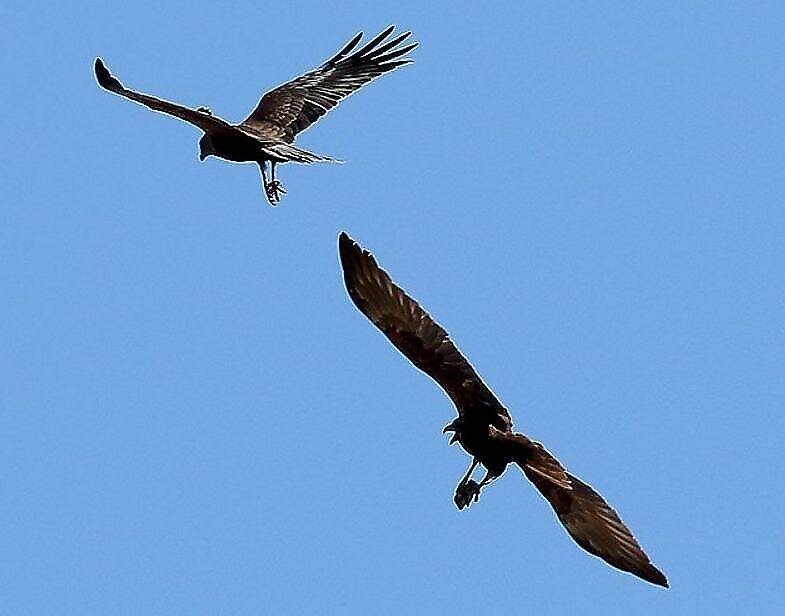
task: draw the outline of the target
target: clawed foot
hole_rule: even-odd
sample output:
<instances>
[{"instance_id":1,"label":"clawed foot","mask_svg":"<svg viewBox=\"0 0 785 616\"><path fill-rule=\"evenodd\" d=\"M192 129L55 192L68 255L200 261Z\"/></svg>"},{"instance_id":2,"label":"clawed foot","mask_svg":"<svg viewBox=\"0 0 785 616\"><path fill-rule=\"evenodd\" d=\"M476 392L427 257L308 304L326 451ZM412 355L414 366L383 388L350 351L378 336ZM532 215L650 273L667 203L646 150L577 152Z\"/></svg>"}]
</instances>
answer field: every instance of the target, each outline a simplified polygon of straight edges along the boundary
<instances>
[{"instance_id":1,"label":"clawed foot","mask_svg":"<svg viewBox=\"0 0 785 616\"><path fill-rule=\"evenodd\" d=\"M202 106L197 108L197 112L202 113L208 115L212 115L212 111L207 107Z\"/></svg>"},{"instance_id":2,"label":"clawed foot","mask_svg":"<svg viewBox=\"0 0 785 616\"><path fill-rule=\"evenodd\" d=\"M454 497L454 501L457 507L461 510L471 505L472 502L478 502L480 491L480 485L475 481L470 479L464 483L458 485Z\"/></svg>"},{"instance_id":3,"label":"clawed foot","mask_svg":"<svg viewBox=\"0 0 785 616\"><path fill-rule=\"evenodd\" d=\"M273 180L266 183L264 187L266 192L267 197L271 205L276 205L280 200L282 194L286 194L286 191L278 180Z\"/></svg>"}]
</instances>

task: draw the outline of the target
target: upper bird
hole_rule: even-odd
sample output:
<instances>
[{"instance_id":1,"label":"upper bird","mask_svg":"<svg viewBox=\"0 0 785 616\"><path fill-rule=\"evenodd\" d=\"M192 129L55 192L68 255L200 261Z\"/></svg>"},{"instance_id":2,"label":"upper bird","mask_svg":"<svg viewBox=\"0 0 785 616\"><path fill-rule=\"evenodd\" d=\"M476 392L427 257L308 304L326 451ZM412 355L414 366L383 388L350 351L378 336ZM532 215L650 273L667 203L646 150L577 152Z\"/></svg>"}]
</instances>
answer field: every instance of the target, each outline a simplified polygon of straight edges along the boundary
<instances>
[{"instance_id":1,"label":"upper bird","mask_svg":"<svg viewBox=\"0 0 785 616\"><path fill-rule=\"evenodd\" d=\"M459 416L443 429L453 433L449 444L458 442L473 459L468 471L457 485L454 502L460 510L478 500L481 489L504 472L509 463L515 463L551 505L566 530L581 547L617 568L631 573L651 583L667 587L667 578L652 563L617 514L597 492L565 469L541 444L513 431L510 415L454 344L445 330L438 324L378 266L372 254L364 250L343 232L339 238L339 252L348 294L360 311L418 368L435 380L445 391L456 407ZM479 463L488 470L479 484L470 477Z\"/></svg>"},{"instance_id":2,"label":"upper bird","mask_svg":"<svg viewBox=\"0 0 785 616\"><path fill-rule=\"evenodd\" d=\"M271 205L276 205L285 191L275 176L275 164L289 162L305 163L322 162L341 162L330 157L316 154L292 145L297 134L307 128L346 98L367 83L385 73L414 60L404 56L417 46L418 42L406 43L411 33L407 32L392 36L395 27L391 25L370 41L355 51L363 36L361 31L337 53L320 66L266 93L251 114L241 124L231 124L213 115L209 109L204 107L193 109L125 88L119 80L111 74L100 58L95 59L95 72L98 83L104 88L150 108L182 119L200 128L204 133L199 142L201 162L211 155L235 162L253 162L259 165L267 198ZM270 162L270 176L268 180L267 166Z\"/></svg>"}]
</instances>

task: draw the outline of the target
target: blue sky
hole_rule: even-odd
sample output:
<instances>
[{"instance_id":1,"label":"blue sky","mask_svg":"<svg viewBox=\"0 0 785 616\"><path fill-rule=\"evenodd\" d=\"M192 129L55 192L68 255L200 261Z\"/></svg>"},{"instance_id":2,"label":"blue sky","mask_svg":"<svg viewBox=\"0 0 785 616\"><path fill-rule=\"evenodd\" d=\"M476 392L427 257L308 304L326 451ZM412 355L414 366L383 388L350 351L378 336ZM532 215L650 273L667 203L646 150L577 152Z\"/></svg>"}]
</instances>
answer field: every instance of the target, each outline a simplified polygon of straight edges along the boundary
<instances>
[{"instance_id":1,"label":"blue sky","mask_svg":"<svg viewBox=\"0 0 785 616\"><path fill-rule=\"evenodd\" d=\"M785 8L774 2L743 8L734 3L486 3L238 3L228 7L199 2L137 5L14 3L1 7L3 223L0 227L0 462L3 472L0 545L3 610L10 614L392 614L563 613L708 614L783 610L782 441L785 430L785 202ZM451 495L469 460L439 432L455 413L444 394L403 359L349 302L342 285L335 247L341 229L375 252L381 264L444 325L513 415L518 429L539 440L616 507L673 586L666 592L609 568L573 545L538 494L513 468L467 511L457 512ZM414 31L421 43L413 65L377 80L299 138L298 145L347 160L343 166L281 167L280 177L289 192L276 210L266 205L255 168L197 159L198 130L99 90L91 72L97 54L129 86L240 121L265 91L326 59L358 30L375 33L390 22Z\"/></svg>"}]
</instances>

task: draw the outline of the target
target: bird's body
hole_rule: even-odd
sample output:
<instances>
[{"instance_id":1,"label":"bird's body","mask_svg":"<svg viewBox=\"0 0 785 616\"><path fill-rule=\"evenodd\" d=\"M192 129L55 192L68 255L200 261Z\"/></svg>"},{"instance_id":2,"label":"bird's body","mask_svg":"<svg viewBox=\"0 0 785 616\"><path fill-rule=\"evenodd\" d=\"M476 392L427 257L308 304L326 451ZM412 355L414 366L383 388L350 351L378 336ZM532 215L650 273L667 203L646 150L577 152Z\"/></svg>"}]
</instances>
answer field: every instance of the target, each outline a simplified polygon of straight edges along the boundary
<instances>
[{"instance_id":1,"label":"bird's body","mask_svg":"<svg viewBox=\"0 0 785 616\"><path fill-rule=\"evenodd\" d=\"M449 425L447 431L453 432L455 441L471 456L476 459L495 477L501 475L512 460L507 458L501 450L493 445L489 438L491 427L501 432L510 432L512 428L512 421L508 414L492 408L469 408Z\"/></svg>"},{"instance_id":2,"label":"bird's body","mask_svg":"<svg viewBox=\"0 0 785 616\"><path fill-rule=\"evenodd\" d=\"M282 163L293 162L304 164L320 162L342 162L336 159L304 150L293 145L296 135L307 128L348 96L376 77L413 61L403 56L416 47L417 43L401 45L410 35L409 31L390 39L394 27L390 26L356 52L363 33L357 35L335 55L317 68L266 93L249 117L239 124L231 124L215 116L205 107L193 109L125 88L120 81L111 74L99 57L95 62L95 71L98 82L103 88L160 112L175 116L200 128L204 133L199 143L199 159L204 160L209 156L215 156L231 162L257 164L261 172L266 195L271 205L275 205L285 191L275 177L275 166Z\"/></svg>"},{"instance_id":3,"label":"bird's body","mask_svg":"<svg viewBox=\"0 0 785 616\"><path fill-rule=\"evenodd\" d=\"M446 331L437 323L378 266L374 257L342 232L339 239L339 250L347 291L358 309L418 368L435 380L445 391L456 407L459 416L443 430L452 433L450 444L457 442L473 458L470 468L457 486L454 498L457 507L462 510L478 499L482 488L504 472L509 464L516 464L546 499L567 531L581 547L619 569L630 572L654 584L668 586L666 578L650 561L629 530L605 500L589 486L570 473L540 444L513 430L512 417L474 370L452 341ZM470 478L478 463L485 467L487 475L478 483Z\"/></svg>"},{"instance_id":4,"label":"bird's body","mask_svg":"<svg viewBox=\"0 0 785 616\"><path fill-rule=\"evenodd\" d=\"M201 140L208 140L199 146L201 152L211 151L213 155L228 161L241 163L246 162L256 162L260 157L271 158L268 154L264 156L257 140L232 126L233 130L223 130L219 129L212 132L208 138L206 134ZM284 158L280 158L278 162L284 162Z\"/></svg>"}]
</instances>

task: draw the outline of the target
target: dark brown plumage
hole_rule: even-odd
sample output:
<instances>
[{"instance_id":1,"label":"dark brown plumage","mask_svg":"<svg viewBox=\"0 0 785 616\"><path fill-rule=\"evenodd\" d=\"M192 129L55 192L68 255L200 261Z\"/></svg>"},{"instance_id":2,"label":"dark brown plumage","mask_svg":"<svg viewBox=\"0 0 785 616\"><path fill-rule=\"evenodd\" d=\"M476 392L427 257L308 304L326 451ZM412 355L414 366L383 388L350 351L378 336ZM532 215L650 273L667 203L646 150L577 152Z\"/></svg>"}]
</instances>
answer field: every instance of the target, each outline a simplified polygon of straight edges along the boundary
<instances>
[{"instance_id":1,"label":"dark brown plumage","mask_svg":"<svg viewBox=\"0 0 785 616\"><path fill-rule=\"evenodd\" d=\"M99 57L95 61L95 73L99 85L112 92L146 106L151 109L177 117L198 127L205 133L200 140L200 161L211 155L235 162L252 162L259 165L267 198L271 205L277 204L284 190L275 176L275 164L289 162L306 163L323 162L341 162L333 158L312 153L292 145L297 134L306 129L347 97L375 78L398 67L413 61L405 57L418 43L403 44L411 33L407 31L390 39L395 26L390 26L361 48L355 51L363 36L361 31L336 54L318 67L272 90L263 96L251 115L239 124L231 124L215 116L206 108L192 109L125 88L119 80L111 74ZM267 162L270 162L270 180L267 176Z\"/></svg>"},{"instance_id":2,"label":"dark brown plumage","mask_svg":"<svg viewBox=\"0 0 785 616\"><path fill-rule=\"evenodd\" d=\"M581 547L615 567L633 574L651 583L667 587L667 579L652 563L616 513L596 491L569 472L540 444L513 430L509 413L480 378L443 329L379 267L372 255L343 233L339 236L339 250L347 291L354 304L414 365L435 380L446 392L456 407L459 416L443 430L454 433L449 443L458 442L473 458L470 469L456 487L455 502L460 510L478 500L481 488L504 472L508 464L515 463L551 505L566 530ZM479 484L470 478L478 463L488 471Z\"/></svg>"}]
</instances>

